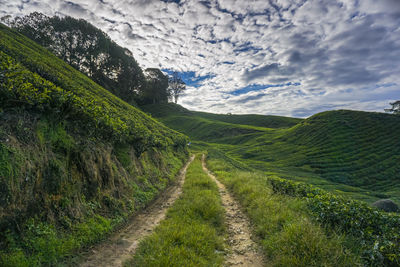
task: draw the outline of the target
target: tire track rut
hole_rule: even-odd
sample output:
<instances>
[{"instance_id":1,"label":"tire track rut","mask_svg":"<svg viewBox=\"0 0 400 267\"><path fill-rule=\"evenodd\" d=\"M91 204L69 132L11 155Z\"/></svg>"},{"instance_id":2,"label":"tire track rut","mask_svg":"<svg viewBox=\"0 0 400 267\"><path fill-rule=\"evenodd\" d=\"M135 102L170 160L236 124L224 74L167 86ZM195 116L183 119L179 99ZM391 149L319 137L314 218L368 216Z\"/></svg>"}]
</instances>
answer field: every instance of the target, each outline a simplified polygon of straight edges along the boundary
<instances>
[{"instance_id":1,"label":"tire track rut","mask_svg":"<svg viewBox=\"0 0 400 267\"><path fill-rule=\"evenodd\" d=\"M226 222L228 230L228 243L230 247L230 251L226 257L225 266L251 266L255 267L264 266L263 256L258 247L258 246L251 238L250 222L246 215L242 212L239 205L229 193L223 184L219 182L213 174L207 169L205 161L205 156L203 153L202 162L203 170L216 182L221 196L223 206L226 211Z\"/></svg>"}]
</instances>

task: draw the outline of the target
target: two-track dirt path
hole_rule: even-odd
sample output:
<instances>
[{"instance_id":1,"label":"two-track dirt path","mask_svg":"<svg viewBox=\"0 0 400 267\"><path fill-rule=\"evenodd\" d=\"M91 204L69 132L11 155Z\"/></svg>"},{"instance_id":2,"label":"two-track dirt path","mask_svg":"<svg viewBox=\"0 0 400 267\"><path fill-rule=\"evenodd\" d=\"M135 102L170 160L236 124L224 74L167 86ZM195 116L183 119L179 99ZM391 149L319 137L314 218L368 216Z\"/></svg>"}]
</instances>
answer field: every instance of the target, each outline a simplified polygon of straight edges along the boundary
<instances>
[{"instance_id":1,"label":"two-track dirt path","mask_svg":"<svg viewBox=\"0 0 400 267\"><path fill-rule=\"evenodd\" d=\"M155 227L164 219L168 208L172 205L182 192L182 186L184 182L187 168L194 158L193 155L180 171L175 183L162 193L162 195L147 208L143 211L134 217L127 227L114 234L105 242L98 245L93 248L85 260L81 265L82 267L121 266L123 262L131 257L134 253L140 241L152 232Z\"/></svg>"},{"instance_id":2,"label":"two-track dirt path","mask_svg":"<svg viewBox=\"0 0 400 267\"><path fill-rule=\"evenodd\" d=\"M223 206L226 211L226 222L228 229L228 243L230 246L230 251L226 257L225 266L250 266L255 267L264 266L263 260L263 256L255 242L251 238L250 224L247 217L240 209L239 205L228 192L223 184L219 182L213 174L207 169L205 161L205 156L203 153L202 162L203 170L214 180L218 187L221 197Z\"/></svg>"}]
</instances>

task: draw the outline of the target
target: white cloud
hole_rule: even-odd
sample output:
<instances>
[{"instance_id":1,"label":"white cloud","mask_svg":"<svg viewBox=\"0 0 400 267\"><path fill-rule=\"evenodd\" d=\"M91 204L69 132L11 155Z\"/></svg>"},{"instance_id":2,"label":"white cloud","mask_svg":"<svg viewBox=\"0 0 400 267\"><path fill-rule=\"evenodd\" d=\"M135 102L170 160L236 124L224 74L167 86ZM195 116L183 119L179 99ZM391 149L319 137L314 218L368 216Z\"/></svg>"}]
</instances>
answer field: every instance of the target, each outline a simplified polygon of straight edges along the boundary
<instances>
[{"instance_id":1,"label":"white cloud","mask_svg":"<svg viewBox=\"0 0 400 267\"><path fill-rule=\"evenodd\" d=\"M309 0L305 1L285 0L253 0L249 1L235 0L213 0L208 2L192 0L180 1L180 3L155 0L118 1L114 0L68 0L0 0L1 9L0 14L23 15L37 10L48 15L61 14L85 19L107 32L111 38L121 45L130 49L142 68L156 67L181 71L193 71L199 76L211 75L209 79L203 80L198 87L189 86L185 95L179 101L188 108L213 112L254 113L305 116L326 109L344 108L382 111L391 100L400 99L400 66L397 61L400 56L400 5L398 0L375 1L371 0ZM231 93L248 85L283 84L289 82L302 84L266 88L237 95ZM382 84L393 84L390 86L378 86Z\"/></svg>"}]
</instances>

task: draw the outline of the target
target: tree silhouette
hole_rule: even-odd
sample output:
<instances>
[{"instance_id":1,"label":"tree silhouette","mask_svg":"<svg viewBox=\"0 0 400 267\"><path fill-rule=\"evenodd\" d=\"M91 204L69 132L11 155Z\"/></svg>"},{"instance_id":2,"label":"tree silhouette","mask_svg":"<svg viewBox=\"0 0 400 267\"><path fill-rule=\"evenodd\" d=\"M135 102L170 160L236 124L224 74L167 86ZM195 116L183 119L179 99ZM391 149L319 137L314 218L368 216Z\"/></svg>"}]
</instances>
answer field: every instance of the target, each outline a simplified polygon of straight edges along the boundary
<instances>
[{"instance_id":1,"label":"tree silhouette","mask_svg":"<svg viewBox=\"0 0 400 267\"><path fill-rule=\"evenodd\" d=\"M386 112L388 112L396 114L400 114L400 100L396 101L392 103L389 104L392 105L392 108L388 109L385 109Z\"/></svg>"},{"instance_id":2,"label":"tree silhouette","mask_svg":"<svg viewBox=\"0 0 400 267\"><path fill-rule=\"evenodd\" d=\"M186 85L177 72L173 72L173 73L169 80L169 94L171 98L173 98L176 104L179 97L186 88Z\"/></svg>"}]
</instances>

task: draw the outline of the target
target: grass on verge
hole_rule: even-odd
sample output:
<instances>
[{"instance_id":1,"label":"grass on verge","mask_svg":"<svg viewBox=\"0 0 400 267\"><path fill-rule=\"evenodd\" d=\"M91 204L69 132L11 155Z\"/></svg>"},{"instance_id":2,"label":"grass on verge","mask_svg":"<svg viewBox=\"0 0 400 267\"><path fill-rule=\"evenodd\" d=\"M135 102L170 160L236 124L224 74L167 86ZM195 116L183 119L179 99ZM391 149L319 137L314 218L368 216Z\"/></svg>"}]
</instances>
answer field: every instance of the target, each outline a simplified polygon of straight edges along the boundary
<instances>
[{"instance_id":1,"label":"grass on verge","mask_svg":"<svg viewBox=\"0 0 400 267\"><path fill-rule=\"evenodd\" d=\"M225 235L224 216L224 211L221 202L216 184L203 172L200 160L200 156L198 156L189 167L187 172L182 195L168 211L166 218L155 230L152 234L141 242L137 251L133 258L124 264L124 266L220 266L224 259L222 253L224 249L223 236Z\"/></svg>"},{"instance_id":2,"label":"grass on verge","mask_svg":"<svg viewBox=\"0 0 400 267\"><path fill-rule=\"evenodd\" d=\"M265 176L253 172L239 171L219 157L213 155L208 161L209 167L234 195L246 211L253 225L267 259L267 265L273 266L361 266L359 253L356 248L356 244L346 237L333 232L328 233L319 225L312 220L308 212L305 201L295 198L274 194L269 186Z\"/></svg>"}]
</instances>

